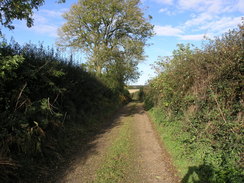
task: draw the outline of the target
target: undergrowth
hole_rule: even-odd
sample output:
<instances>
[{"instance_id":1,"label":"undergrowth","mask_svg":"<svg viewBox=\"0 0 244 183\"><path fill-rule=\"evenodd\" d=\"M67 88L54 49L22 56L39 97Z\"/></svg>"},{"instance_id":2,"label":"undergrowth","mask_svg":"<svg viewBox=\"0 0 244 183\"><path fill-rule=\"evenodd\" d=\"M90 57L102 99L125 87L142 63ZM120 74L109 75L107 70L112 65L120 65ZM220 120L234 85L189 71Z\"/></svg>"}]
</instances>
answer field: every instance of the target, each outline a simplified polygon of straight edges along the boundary
<instances>
[{"instance_id":1,"label":"undergrowth","mask_svg":"<svg viewBox=\"0 0 244 183\"><path fill-rule=\"evenodd\" d=\"M243 166L243 122L244 118L243 86L244 50L243 33L240 25L239 29L235 29L226 33L221 36L207 42L201 50L190 45L178 45L178 49L174 51L171 57L160 58L155 67L158 72L158 76L149 82L149 85L145 89L145 108L149 110L156 122L159 130L163 138L174 157L176 166L181 170L181 175L184 183L197 182L224 183L240 183L244 181ZM191 177L193 175L198 178Z\"/></svg>"},{"instance_id":2,"label":"undergrowth","mask_svg":"<svg viewBox=\"0 0 244 183\"><path fill-rule=\"evenodd\" d=\"M30 177L35 177L35 181L42 180L58 162L63 161L63 156L77 138L85 136L88 130L98 127L97 123L110 114L129 99L129 94L125 91L115 89L105 84L91 73L86 72L80 65L74 63L72 59L64 59L60 51L51 49L46 49L41 45L37 46L32 44L28 44L21 46L13 41L9 43L3 40L0 44L0 146L0 182L34 182Z\"/></svg>"}]
</instances>

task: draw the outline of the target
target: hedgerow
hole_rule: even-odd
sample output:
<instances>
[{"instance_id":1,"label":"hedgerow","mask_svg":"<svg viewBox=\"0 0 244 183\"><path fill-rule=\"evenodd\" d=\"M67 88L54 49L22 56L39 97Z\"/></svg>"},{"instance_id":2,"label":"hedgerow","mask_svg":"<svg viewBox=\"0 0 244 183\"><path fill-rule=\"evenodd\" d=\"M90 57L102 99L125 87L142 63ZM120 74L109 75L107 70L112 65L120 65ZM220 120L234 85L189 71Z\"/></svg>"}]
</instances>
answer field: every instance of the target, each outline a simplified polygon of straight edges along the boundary
<instances>
[{"instance_id":1,"label":"hedgerow","mask_svg":"<svg viewBox=\"0 0 244 183\"><path fill-rule=\"evenodd\" d=\"M76 64L71 60L63 58L61 51L52 49L46 49L41 45L37 46L32 44L28 44L21 46L14 41L10 42L2 41L0 44L0 141L0 181L7 182L32 181L32 179L28 180L28 177L42 177L48 170L47 166L54 166L55 162L59 161L66 149L71 145L67 144L73 139L80 135L80 131L84 131L96 119L100 119L105 116L110 114L120 105L128 99L124 92L113 89L94 76L94 74L86 72L81 65Z\"/></svg>"},{"instance_id":2,"label":"hedgerow","mask_svg":"<svg viewBox=\"0 0 244 183\"><path fill-rule=\"evenodd\" d=\"M171 57L160 58L155 67L159 73L157 77L150 81L146 91L145 105L146 109L155 108L159 108L163 117L161 120L163 126L169 126L175 123L180 123L182 134L187 133L187 137L178 139L183 144L188 158L194 156L197 149L206 146L208 150L202 152L202 157L198 159L206 166L212 167L212 171L208 168L201 171L208 171L208 182L224 182L239 183L243 181L243 155L242 150L244 144L243 137L243 128L242 128L244 117L243 108L244 110L243 91L244 48L243 25L238 28L228 32L212 40L208 40L201 49L196 48L192 45L186 45L180 44Z\"/></svg>"}]
</instances>

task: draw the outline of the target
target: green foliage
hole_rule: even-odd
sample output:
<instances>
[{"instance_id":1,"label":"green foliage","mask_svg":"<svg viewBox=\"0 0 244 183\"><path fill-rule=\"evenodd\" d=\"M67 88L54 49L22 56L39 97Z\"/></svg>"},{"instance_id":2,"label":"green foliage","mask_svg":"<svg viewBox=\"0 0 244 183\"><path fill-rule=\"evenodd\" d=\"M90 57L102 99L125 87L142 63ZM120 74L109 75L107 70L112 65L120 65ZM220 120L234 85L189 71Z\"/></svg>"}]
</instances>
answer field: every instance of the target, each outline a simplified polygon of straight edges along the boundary
<instances>
[{"instance_id":1,"label":"green foliage","mask_svg":"<svg viewBox=\"0 0 244 183\"><path fill-rule=\"evenodd\" d=\"M33 25L33 17L32 19L33 11L34 9L38 10L37 9L44 4L45 0L24 0L26 1L20 0L1 0L0 3L0 24L10 29L14 29L14 26L12 25L12 21L16 19L21 20L26 20L26 24L29 28L30 27ZM60 2L65 2L65 0L60 0L57 2L62 3ZM0 32L1 34L1 29Z\"/></svg>"},{"instance_id":2,"label":"green foliage","mask_svg":"<svg viewBox=\"0 0 244 183\"><path fill-rule=\"evenodd\" d=\"M66 147L69 147L69 138L75 139L81 132L86 130L86 126L91 126L92 120L98 119L108 115L123 103L127 102L126 93L119 90L113 90L109 88L101 81L91 74L85 71L77 65L73 64L72 60L67 60L59 56L59 52L52 49L44 49L42 45L38 46L28 44L21 46L14 42L9 43L3 42L0 48L0 71L1 75L0 80L0 162L0 180L5 182L12 181L17 182L23 179L28 182L26 178L30 175L34 176L38 174L38 166L44 166L51 165L60 159Z\"/></svg>"},{"instance_id":3,"label":"green foliage","mask_svg":"<svg viewBox=\"0 0 244 183\"><path fill-rule=\"evenodd\" d=\"M235 163L240 161L240 157L234 152L227 153L222 149L213 147L211 144L211 139L205 138L200 138L197 136L193 136L191 132L188 127L180 120L174 119L164 114L166 113L159 108L154 108L149 111L149 113L152 118L157 130L167 149L170 153L173 159L174 165L178 168L179 176L182 177L182 183L225 183L229 182L234 183L238 183L243 182L243 172L241 168Z\"/></svg>"},{"instance_id":4,"label":"green foliage","mask_svg":"<svg viewBox=\"0 0 244 183\"><path fill-rule=\"evenodd\" d=\"M5 77L6 73L6 72L11 73L11 71L17 68L19 64L21 64L22 63L24 59L21 55L9 56L3 57L0 55L1 60L0 71L0 77L3 78Z\"/></svg>"},{"instance_id":5,"label":"green foliage","mask_svg":"<svg viewBox=\"0 0 244 183\"><path fill-rule=\"evenodd\" d=\"M131 96L132 100L139 101L143 102L144 100L144 94L143 87L141 87L138 89L140 90L132 93L131 92Z\"/></svg>"},{"instance_id":6,"label":"green foliage","mask_svg":"<svg viewBox=\"0 0 244 183\"><path fill-rule=\"evenodd\" d=\"M112 85L120 85L122 88L126 81L130 80L137 79L139 74L137 70L137 66L140 61L144 60L144 47L148 38L149 38L153 35L152 31L153 27L144 16L144 14L139 6L140 2L139 0L81 0L72 6L69 12L65 13L64 16L67 22L63 25L59 31L59 37L58 45L65 48L69 47L84 51L88 58L87 65L89 70L96 73L99 76L104 75L112 81Z\"/></svg>"},{"instance_id":7,"label":"green foliage","mask_svg":"<svg viewBox=\"0 0 244 183\"><path fill-rule=\"evenodd\" d=\"M208 41L201 50L189 45L178 45L178 49L174 51L172 57L161 58L157 63L156 70L160 73L157 77L149 82L148 89L146 90L145 105L147 109L154 107L159 107L167 117L172 126L176 123L182 123L182 130L188 134L189 138L184 140L178 139L183 145L188 157L191 157L190 152L194 152L198 148L208 147L208 151L201 152L201 157L199 157L203 164L211 167L211 180L208 182L241 182L241 155L242 147L244 143L243 138L242 124L243 120L243 87L241 83L243 82L243 73L244 45L242 32L239 28L224 34L220 37Z\"/></svg>"}]
</instances>

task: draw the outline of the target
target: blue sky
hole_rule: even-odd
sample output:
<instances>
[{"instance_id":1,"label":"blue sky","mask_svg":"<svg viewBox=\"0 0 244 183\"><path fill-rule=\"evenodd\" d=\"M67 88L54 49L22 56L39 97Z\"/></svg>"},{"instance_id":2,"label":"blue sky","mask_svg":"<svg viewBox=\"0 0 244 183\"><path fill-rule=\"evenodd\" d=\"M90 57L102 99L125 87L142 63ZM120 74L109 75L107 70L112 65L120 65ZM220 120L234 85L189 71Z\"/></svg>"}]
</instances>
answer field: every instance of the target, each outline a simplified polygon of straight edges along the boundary
<instances>
[{"instance_id":1,"label":"blue sky","mask_svg":"<svg viewBox=\"0 0 244 183\"><path fill-rule=\"evenodd\" d=\"M135 84L144 84L149 79L155 76L153 69L151 69L151 65L157 60L158 56L170 56L173 50L176 49L176 45L180 43L191 43L199 47L200 47L204 36L211 38L222 34L230 29L236 28L241 22L241 17L244 17L244 0L142 0L142 8L145 9L145 15L150 15L154 18L150 22L155 26L154 30L156 34L149 42L151 46L145 48L145 52L148 57L144 62L139 65L139 69L142 73L140 79ZM62 4L54 3L58 0L46 0L45 5L39 8L39 9L34 15L34 26L31 28L27 28L24 22L14 20L15 30L11 31L3 28L3 32L8 40L12 37L21 44L27 43L31 41L33 43L43 42L44 45L55 46L55 42L57 39L57 29L66 21L62 18L62 14L70 8L73 3L77 2L77 0L66 0L66 3ZM85 62L84 58L81 62Z\"/></svg>"}]
</instances>

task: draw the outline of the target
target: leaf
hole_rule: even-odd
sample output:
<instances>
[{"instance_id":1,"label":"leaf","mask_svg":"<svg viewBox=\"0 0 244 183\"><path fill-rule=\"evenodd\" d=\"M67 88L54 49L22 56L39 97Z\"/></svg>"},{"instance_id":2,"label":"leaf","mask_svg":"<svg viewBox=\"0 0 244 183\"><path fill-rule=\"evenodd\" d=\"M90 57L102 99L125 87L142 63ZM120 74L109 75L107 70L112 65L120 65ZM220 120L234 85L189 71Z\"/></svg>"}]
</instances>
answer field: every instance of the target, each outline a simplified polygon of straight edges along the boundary
<instances>
[{"instance_id":1,"label":"leaf","mask_svg":"<svg viewBox=\"0 0 244 183\"><path fill-rule=\"evenodd\" d=\"M19 125L23 128L29 127L28 126L30 125L26 123L23 124L23 123Z\"/></svg>"}]
</instances>

